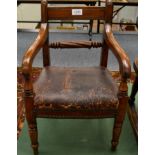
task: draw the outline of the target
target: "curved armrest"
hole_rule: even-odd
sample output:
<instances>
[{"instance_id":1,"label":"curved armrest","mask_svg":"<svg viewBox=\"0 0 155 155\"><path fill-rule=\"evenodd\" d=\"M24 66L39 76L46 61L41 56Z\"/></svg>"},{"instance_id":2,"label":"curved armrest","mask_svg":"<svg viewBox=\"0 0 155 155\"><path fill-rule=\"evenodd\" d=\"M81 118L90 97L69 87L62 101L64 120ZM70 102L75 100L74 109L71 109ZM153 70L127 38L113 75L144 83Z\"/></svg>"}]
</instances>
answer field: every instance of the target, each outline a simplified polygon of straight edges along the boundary
<instances>
[{"instance_id":1,"label":"curved armrest","mask_svg":"<svg viewBox=\"0 0 155 155\"><path fill-rule=\"evenodd\" d=\"M120 72L123 79L125 80L129 78L131 73L131 68L130 61L127 55L123 49L116 40L113 34L111 29L111 25L109 24L105 24L105 38L106 42L111 50L112 50L113 53L116 57L119 63Z\"/></svg>"},{"instance_id":2,"label":"curved armrest","mask_svg":"<svg viewBox=\"0 0 155 155\"><path fill-rule=\"evenodd\" d=\"M48 32L47 29L47 24L45 23L40 25L42 26L41 27L38 35L36 39L25 53L24 58L23 56L22 66L22 70L23 74L30 74L31 72L33 60L34 58L41 48L46 40Z\"/></svg>"}]
</instances>

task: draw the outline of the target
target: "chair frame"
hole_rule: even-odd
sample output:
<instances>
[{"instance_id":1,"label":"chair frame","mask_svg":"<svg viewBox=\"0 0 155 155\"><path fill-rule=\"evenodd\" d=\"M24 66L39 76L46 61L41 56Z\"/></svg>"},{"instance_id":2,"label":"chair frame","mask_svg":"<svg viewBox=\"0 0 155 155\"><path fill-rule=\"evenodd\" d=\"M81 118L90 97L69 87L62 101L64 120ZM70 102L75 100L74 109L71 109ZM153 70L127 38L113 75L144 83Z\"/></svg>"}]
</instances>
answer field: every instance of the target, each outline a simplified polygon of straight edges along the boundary
<instances>
[{"instance_id":1,"label":"chair frame","mask_svg":"<svg viewBox=\"0 0 155 155\"><path fill-rule=\"evenodd\" d=\"M98 115L97 118L102 118L111 117L115 118L113 129L112 145L112 149L115 150L118 143L121 131L124 118L126 113L126 109L128 101L128 90L127 81L130 76L131 68L129 59L125 52L115 39L112 32L111 24L113 8L112 2L109 0L107 0L105 10L105 23L104 27L105 29L104 33L105 39L104 37L103 43L88 41L84 43L84 46L89 47L102 47L101 55L100 66L107 67L108 55L108 50L111 49L114 55L118 61L121 77L121 81L119 86L118 97L119 103L118 107L116 111L111 111L111 113L103 113L102 115ZM41 5L41 15L42 21L40 30L38 35L36 39L25 53L22 64L22 71L24 82L24 97L26 113L26 117L28 124L29 129L29 133L34 154L34 155L38 155L38 132L36 118L39 117L61 118L60 116L58 117L51 115L44 113L44 115L34 112L34 97L35 95L33 90L32 75L32 64L34 59L36 55L42 47L43 51L43 63L44 67L50 66L49 41L48 33L48 17L49 13L52 16L48 9L48 4L47 0L42 0ZM50 46L57 48L65 47L62 41L58 43L52 43ZM77 42L76 48L82 48L81 44ZM76 46L72 42L68 43L71 47ZM93 118L90 113L90 116L85 118ZM58 15L59 10L54 13ZM96 15L98 19L101 16ZM92 8L97 10L97 8L93 7ZM62 19L62 14L59 14L61 17ZM83 119L83 116L79 117ZM65 19L64 17L63 15L63 19Z\"/></svg>"}]
</instances>

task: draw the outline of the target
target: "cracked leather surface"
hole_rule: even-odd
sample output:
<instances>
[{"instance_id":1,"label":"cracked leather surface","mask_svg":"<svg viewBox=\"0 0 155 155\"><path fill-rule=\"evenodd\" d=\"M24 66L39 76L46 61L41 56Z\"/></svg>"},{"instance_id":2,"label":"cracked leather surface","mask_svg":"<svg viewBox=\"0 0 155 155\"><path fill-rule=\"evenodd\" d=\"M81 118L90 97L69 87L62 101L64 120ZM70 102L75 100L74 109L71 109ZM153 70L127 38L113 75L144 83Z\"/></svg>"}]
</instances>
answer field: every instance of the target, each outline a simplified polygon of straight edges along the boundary
<instances>
[{"instance_id":1,"label":"cracked leather surface","mask_svg":"<svg viewBox=\"0 0 155 155\"><path fill-rule=\"evenodd\" d=\"M52 110L79 110L77 111L86 110L97 110L116 109L118 105L118 100L117 96L118 90L117 85L108 70L102 67L87 67L83 68L79 67L72 67L74 68L69 67L65 68L66 67L44 67L39 77L34 84L34 92L35 94L34 103L37 108L49 108Z\"/></svg>"}]
</instances>

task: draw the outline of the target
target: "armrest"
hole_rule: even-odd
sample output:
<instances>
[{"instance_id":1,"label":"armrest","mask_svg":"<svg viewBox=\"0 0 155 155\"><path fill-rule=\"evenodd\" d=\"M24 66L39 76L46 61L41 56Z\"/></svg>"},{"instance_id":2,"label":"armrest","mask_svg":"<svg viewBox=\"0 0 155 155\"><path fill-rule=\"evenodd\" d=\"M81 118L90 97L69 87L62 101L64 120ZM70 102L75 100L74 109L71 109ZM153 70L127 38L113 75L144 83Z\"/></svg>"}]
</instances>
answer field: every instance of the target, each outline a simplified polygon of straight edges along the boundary
<instances>
[{"instance_id":1,"label":"armrest","mask_svg":"<svg viewBox=\"0 0 155 155\"><path fill-rule=\"evenodd\" d=\"M111 25L109 24L105 24L105 40L107 44L112 51L113 53L116 57L119 63L120 72L123 79L126 80L130 77L131 71L130 61L127 55L123 49L116 40L112 32Z\"/></svg>"},{"instance_id":2,"label":"armrest","mask_svg":"<svg viewBox=\"0 0 155 155\"><path fill-rule=\"evenodd\" d=\"M47 24L45 23L40 25L42 26L41 27L38 35L36 39L31 45L27 51L26 50L25 54L23 58L22 65L22 70L23 74L28 75L30 75L32 67L33 59L34 59L36 55L39 51L43 45L46 40L48 32L47 29Z\"/></svg>"}]
</instances>

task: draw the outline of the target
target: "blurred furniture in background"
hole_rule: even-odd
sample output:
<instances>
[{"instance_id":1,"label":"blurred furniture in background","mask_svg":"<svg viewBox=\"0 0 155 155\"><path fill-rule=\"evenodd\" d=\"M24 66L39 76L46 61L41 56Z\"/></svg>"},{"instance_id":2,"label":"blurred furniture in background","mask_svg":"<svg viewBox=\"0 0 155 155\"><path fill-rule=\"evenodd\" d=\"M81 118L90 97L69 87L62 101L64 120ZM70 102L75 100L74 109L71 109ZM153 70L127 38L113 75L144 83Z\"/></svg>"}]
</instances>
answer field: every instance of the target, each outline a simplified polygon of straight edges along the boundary
<instances>
[{"instance_id":1,"label":"blurred furniture in background","mask_svg":"<svg viewBox=\"0 0 155 155\"><path fill-rule=\"evenodd\" d=\"M133 65L136 75L135 77L135 81L134 81L131 93L129 100L128 113L129 118L134 132L137 142L138 140L138 113L137 115L138 110L136 110L135 99L136 93L137 95L138 87L138 58L136 58Z\"/></svg>"},{"instance_id":2,"label":"blurred furniture in background","mask_svg":"<svg viewBox=\"0 0 155 155\"><path fill-rule=\"evenodd\" d=\"M102 3L105 3L105 0L67 0L69 1L63 0L48 0L48 3L51 4L83 4L89 6L101 6ZM137 7L138 5L138 0L112 0L114 6L120 6L120 8L119 8L114 11L113 12L113 19L124 7L133 6ZM17 5L24 4L40 4L41 2L41 0L17 0ZM113 24L120 25L121 28L123 24L124 25L127 25L129 27L133 27L135 24L138 28L138 23L137 21L134 23L129 22L122 21L118 22L112 22ZM79 21L80 22L75 21L72 23L79 24L88 24L90 25L89 30L89 35L91 39L92 32L93 22L91 19L89 23L87 22L84 23ZM34 21L26 20L18 20L18 23L41 23L41 21L39 20L32 20ZM101 20L98 20L97 25L97 33L99 33L100 29L100 24L102 24L104 23L99 21ZM49 21L49 23L59 23L55 21L53 21ZM65 21L62 23L70 23L72 22Z\"/></svg>"},{"instance_id":3,"label":"blurred furniture in background","mask_svg":"<svg viewBox=\"0 0 155 155\"><path fill-rule=\"evenodd\" d=\"M64 0L48 0L48 3L51 4L83 4L87 6L95 6L98 1L99 0L66 0L68 1ZM27 4L40 4L41 2L41 0L17 0L17 5L24 4L22 3ZM90 20L89 23L87 22L84 23L79 21L75 22L75 20L74 23L80 24L89 24L89 35L90 39L88 40L91 40L92 36L92 30L93 24L93 20ZM41 21L19 21L17 22L27 23L31 22L36 23L41 23ZM60 23L60 22L56 21L52 22L54 21L47 21L50 23ZM74 22L69 21L63 21L63 23L73 23ZM62 21L61 21L61 25L62 25Z\"/></svg>"},{"instance_id":4,"label":"blurred furniture in background","mask_svg":"<svg viewBox=\"0 0 155 155\"><path fill-rule=\"evenodd\" d=\"M113 12L113 19L124 7L128 7L132 6L137 7L138 5L138 0L112 0L113 4L113 6L120 6L120 8L119 8L114 11ZM132 23L126 22L128 23L121 21L119 22L112 22L112 24L120 25L120 27L123 25L128 25L129 27L135 25L138 27L138 23L136 20L136 23ZM98 34L100 30L100 24L101 24L103 23L99 21L101 20L98 20L97 29ZM101 6L101 4L106 0L99 0L98 5Z\"/></svg>"}]
</instances>

